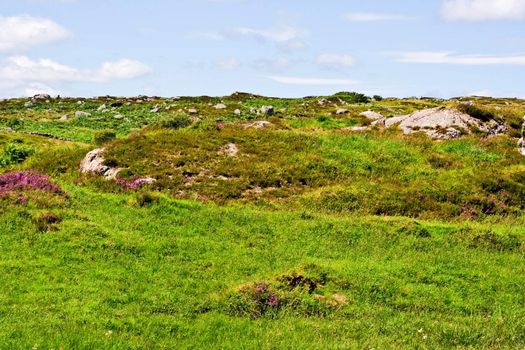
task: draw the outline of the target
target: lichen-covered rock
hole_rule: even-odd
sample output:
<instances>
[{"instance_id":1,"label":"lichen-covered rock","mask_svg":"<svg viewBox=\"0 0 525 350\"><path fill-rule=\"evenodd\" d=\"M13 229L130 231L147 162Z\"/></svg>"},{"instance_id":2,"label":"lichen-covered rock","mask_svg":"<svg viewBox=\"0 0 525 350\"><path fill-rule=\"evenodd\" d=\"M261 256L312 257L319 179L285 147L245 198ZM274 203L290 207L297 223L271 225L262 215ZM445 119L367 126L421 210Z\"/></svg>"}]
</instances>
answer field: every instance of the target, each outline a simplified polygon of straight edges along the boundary
<instances>
[{"instance_id":1,"label":"lichen-covered rock","mask_svg":"<svg viewBox=\"0 0 525 350\"><path fill-rule=\"evenodd\" d=\"M104 165L105 160L102 155L104 151L104 148L100 148L92 151L87 154L80 164L80 171L83 173L90 173L99 175L109 180L116 179L118 174L121 169Z\"/></svg>"},{"instance_id":2,"label":"lichen-covered rock","mask_svg":"<svg viewBox=\"0 0 525 350\"><path fill-rule=\"evenodd\" d=\"M457 138L464 134L470 134L472 129L477 129L491 136L506 132L506 126L493 120L485 123L467 114L452 108L444 107L421 110L409 115L401 116L385 119L385 118L376 120L373 124L387 127L392 127L396 126L402 130L404 134L409 134L422 131L434 139L452 139Z\"/></svg>"}]
</instances>

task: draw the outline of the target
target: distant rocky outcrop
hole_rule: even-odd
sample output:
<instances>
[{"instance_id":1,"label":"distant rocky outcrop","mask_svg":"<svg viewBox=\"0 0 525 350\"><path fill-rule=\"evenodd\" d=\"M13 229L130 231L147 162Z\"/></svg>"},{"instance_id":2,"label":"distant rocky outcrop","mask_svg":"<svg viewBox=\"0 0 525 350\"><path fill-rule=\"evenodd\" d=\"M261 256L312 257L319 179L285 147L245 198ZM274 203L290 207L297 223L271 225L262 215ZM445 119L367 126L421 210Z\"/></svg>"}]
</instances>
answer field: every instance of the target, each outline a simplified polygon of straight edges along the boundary
<instances>
[{"instance_id":1,"label":"distant rocky outcrop","mask_svg":"<svg viewBox=\"0 0 525 350\"><path fill-rule=\"evenodd\" d=\"M522 128L521 137L519 140L518 144L519 150L520 153L525 156L525 117L523 117L523 124Z\"/></svg>"},{"instance_id":2,"label":"distant rocky outcrop","mask_svg":"<svg viewBox=\"0 0 525 350\"><path fill-rule=\"evenodd\" d=\"M465 134L470 134L474 128L490 135L504 134L507 130L506 126L494 120L484 122L469 115L453 108L445 107L437 107L435 108L422 110L409 115L401 116L390 118L382 118L375 121L373 125L383 126L387 128L396 126L402 130L404 134L409 134L422 131L434 139L450 139L457 138Z\"/></svg>"}]
</instances>

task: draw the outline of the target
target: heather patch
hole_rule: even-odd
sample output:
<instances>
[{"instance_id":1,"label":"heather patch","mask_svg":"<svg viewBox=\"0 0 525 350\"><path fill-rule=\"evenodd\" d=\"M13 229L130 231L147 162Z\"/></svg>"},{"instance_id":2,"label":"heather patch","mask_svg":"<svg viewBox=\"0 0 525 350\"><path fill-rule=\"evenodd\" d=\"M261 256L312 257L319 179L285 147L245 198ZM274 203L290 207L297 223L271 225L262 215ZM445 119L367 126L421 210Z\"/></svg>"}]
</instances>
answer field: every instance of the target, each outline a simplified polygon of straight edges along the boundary
<instances>
[{"instance_id":1,"label":"heather patch","mask_svg":"<svg viewBox=\"0 0 525 350\"><path fill-rule=\"evenodd\" d=\"M38 206L44 206L42 207L52 206L62 201L67 198L67 194L56 184L52 182L48 176L29 170L24 170L5 173L0 175L0 200L4 200L16 204L25 204L32 202Z\"/></svg>"}]
</instances>

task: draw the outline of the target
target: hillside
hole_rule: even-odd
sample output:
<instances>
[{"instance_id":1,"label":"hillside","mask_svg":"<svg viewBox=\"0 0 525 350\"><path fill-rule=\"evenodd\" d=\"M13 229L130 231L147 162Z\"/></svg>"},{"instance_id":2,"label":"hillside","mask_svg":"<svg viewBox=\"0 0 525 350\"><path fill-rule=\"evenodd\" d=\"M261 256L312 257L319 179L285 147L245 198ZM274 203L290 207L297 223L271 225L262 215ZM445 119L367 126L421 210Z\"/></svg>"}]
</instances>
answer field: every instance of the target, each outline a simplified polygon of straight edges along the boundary
<instances>
[{"instance_id":1,"label":"hillside","mask_svg":"<svg viewBox=\"0 0 525 350\"><path fill-rule=\"evenodd\" d=\"M386 99L344 92L333 95L285 99L238 93L223 97L146 97L52 98L44 95L0 101L0 282L5 286L0 293L0 343L7 348L290 348L521 348L525 347L525 276L525 157L520 152L525 100L474 97L445 100L429 98Z\"/></svg>"}]
</instances>

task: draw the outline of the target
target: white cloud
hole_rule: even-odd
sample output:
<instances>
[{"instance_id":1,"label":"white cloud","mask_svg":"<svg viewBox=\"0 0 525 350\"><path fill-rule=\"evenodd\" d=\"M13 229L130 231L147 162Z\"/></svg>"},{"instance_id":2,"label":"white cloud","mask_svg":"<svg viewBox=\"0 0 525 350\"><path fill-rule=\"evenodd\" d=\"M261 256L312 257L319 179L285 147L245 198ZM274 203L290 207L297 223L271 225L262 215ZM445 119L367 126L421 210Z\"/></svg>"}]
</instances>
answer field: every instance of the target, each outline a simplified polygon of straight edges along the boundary
<instances>
[{"instance_id":1,"label":"white cloud","mask_svg":"<svg viewBox=\"0 0 525 350\"><path fill-rule=\"evenodd\" d=\"M344 55L328 53L325 53L318 56L317 60L317 64L324 67L329 68L349 68L353 66L355 62L354 58L349 55Z\"/></svg>"},{"instance_id":2,"label":"white cloud","mask_svg":"<svg viewBox=\"0 0 525 350\"><path fill-rule=\"evenodd\" d=\"M28 97L33 96L39 94L48 94L52 96L56 96L61 94L62 93L58 90L47 85L41 83L35 82L33 82L22 88L22 93L24 97Z\"/></svg>"},{"instance_id":3,"label":"white cloud","mask_svg":"<svg viewBox=\"0 0 525 350\"><path fill-rule=\"evenodd\" d=\"M489 20L525 20L525 0L444 0L441 11L441 15L448 20L482 21Z\"/></svg>"},{"instance_id":4,"label":"white cloud","mask_svg":"<svg viewBox=\"0 0 525 350\"><path fill-rule=\"evenodd\" d=\"M338 79L316 78L303 78L299 77L277 76L268 77L277 82L285 84L294 85L324 86L346 86L358 84L359 82L354 80L344 79Z\"/></svg>"},{"instance_id":5,"label":"white cloud","mask_svg":"<svg viewBox=\"0 0 525 350\"><path fill-rule=\"evenodd\" d=\"M223 60L222 60L218 62L218 65L220 69L230 71L239 69L242 65L240 61L235 58L231 58Z\"/></svg>"},{"instance_id":6,"label":"white cloud","mask_svg":"<svg viewBox=\"0 0 525 350\"><path fill-rule=\"evenodd\" d=\"M16 17L0 17L0 52L10 52L14 51L25 50L34 46L49 44L55 42L71 37L71 33L66 29L49 19L26 16L20 16Z\"/></svg>"},{"instance_id":7,"label":"white cloud","mask_svg":"<svg viewBox=\"0 0 525 350\"><path fill-rule=\"evenodd\" d=\"M377 13L363 12L355 12L353 13L344 14L344 18L350 21L355 22L368 22L389 21L399 21L412 20L415 18L400 14Z\"/></svg>"},{"instance_id":8,"label":"white cloud","mask_svg":"<svg viewBox=\"0 0 525 350\"><path fill-rule=\"evenodd\" d=\"M398 62L409 63L438 64L472 65L525 65L525 55L458 55L452 52L406 52L404 53L396 54Z\"/></svg>"},{"instance_id":9,"label":"white cloud","mask_svg":"<svg viewBox=\"0 0 525 350\"><path fill-rule=\"evenodd\" d=\"M306 33L299 29L289 26L285 26L275 29L258 29L246 27L239 27L223 32L213 32L197 33L198 36L213 40L236 39L250 39L261 42L270 42L275 44L282 49L291 50L301 49L306 47Z\"/></svg>"},{"instance_id":10,"label":"white cloud","mask_svg":"<svg viewBox=\"0 0 525 350\"><path fill-rule=\"evenodd\" d=\"M7 59L5 63L0 64L0 79L13 81L64 82L107 82L113 80L131 79L151 73L152 69L145 64L138 61L127 59L122 59L117 61L104 63L99 69L79 69L58 63L49 59L45 59L33 60L25 56L12 56Z\"/></svg>"}]
</instances>

